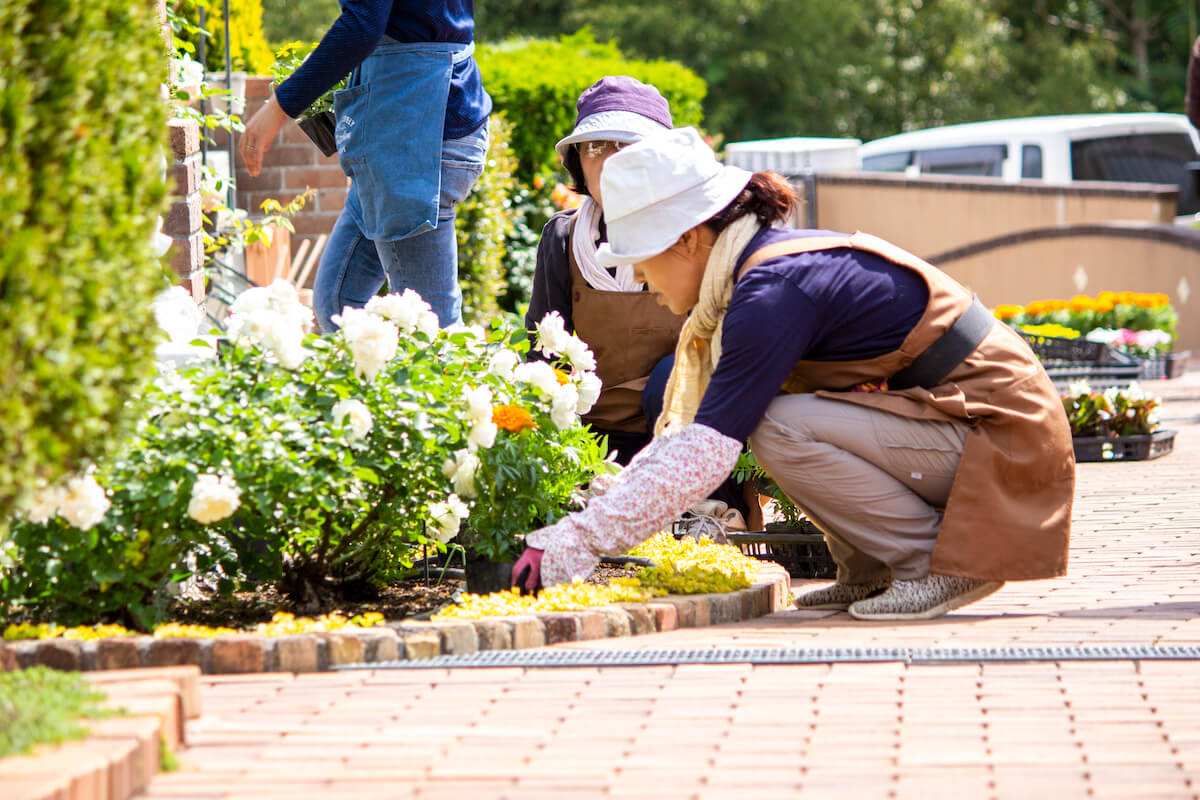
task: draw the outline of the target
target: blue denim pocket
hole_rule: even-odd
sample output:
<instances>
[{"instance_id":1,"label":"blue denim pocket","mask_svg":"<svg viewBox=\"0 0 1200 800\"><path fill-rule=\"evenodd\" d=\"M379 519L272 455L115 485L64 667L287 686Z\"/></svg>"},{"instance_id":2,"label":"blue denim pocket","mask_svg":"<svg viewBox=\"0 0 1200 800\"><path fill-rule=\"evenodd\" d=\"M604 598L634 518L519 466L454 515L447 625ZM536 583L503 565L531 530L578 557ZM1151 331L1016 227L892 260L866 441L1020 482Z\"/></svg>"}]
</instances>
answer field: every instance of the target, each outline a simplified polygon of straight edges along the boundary
<instances>
[{"instance_id":1,"label":"blue denim pocket","mask_svg":"<svg viewBox=\"0 0 1200 800\"><path fill-rule=\"evenodd\" d=\"M374 241L395 241L434 229L438 219L444 120L455 46L445 43L399 43L386 40L355 70L350 87L334 97L338 123L336 131L340 165L354 183L346 204L366 237Z\"/></svg>"},{"instance_id":2,"label":"blue denim pocket","mask_svg":"<svg viewBox=\"0 0 1200 800\"><path fill-rule=\"evenodd\" d=\"M438 218L439 223L453 218L455 207L466 198L485 167L490 138L486 122L479 130L463 138L447 140L443 143L441 166L441 179Z\"/></svg>"}]
</instances>

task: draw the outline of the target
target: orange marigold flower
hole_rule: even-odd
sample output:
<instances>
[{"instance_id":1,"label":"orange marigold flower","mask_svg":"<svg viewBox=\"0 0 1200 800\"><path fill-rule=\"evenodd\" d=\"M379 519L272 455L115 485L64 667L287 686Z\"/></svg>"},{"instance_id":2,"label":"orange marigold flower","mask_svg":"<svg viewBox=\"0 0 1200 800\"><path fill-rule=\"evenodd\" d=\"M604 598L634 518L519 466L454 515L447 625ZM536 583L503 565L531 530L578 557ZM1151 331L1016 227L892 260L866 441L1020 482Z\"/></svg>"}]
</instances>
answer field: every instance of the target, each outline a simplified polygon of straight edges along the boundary
<instances>
[{"instance_id":1,"label":"orange marigold flower","mask_svg":"<svg viewBox=\"0 0 1200 800\"><path fill-rule=\"evenodd\" d=\"M993 312L995 317L1001 320L1006 320L1011 319L1023 312L1024 309L1019 305L1005 304L1001 304L996 307Z\"/></svg>"},{"instance_id":2,"label":"orange marigold flower","mask_svg":"<svg viewBox=\"0 0 1200 800\"><path fill-rule=\"evenodd\" d=\"M1117 293L1116 303L1120 304L1131 305L1136 305L1136 298L1135 293L1128 291Z\"/></svg>"},{"instance_id":3,"label":"orange marigold flower","mask_svg":"<svg viewBox=\"0 0 1200 800\"><path fill-rule=\"evenodd\" d=\"M533 185L535 189L540 190L545 187L545 178L539 175L534 177L533 181Z\"/></svg>"},{"instance_id":4,"label":"orange marigold flower","mask_svg":"<svg viewBox=\"0 0 1200 800\"><path fill-rule=\"evenodd\" d=\"M1103 291L1097 296L1097 301L1102 304L1106 303L1113 306L1117 301L1117 293L1110 291Z\"/></svg>"},{"instance_id":5,"label":"orange marigold flower","mask_svg":"<svg viewBox=\"0 0 1200 800\"><path fill-rule=\"evenodd\" d=\"M1025 313L1031 316L1035 316L1040 315L1043 311L1044 305L1043 301L1034 301L1027 304L1024 309Z\"/></svg>"},{"instance_id":6,"label":"orange marigold flower","mask_svg":"<svg viewBox=\"0 0 1200 800\"><path fill-rule=\"evenodd\" d=\"M559 385L565 385L570 382L570 376L565 372L556 368L554 371L557 381Z\"/></svg>"},{"instance_id":7,"label":"orange marigold flower","mask_svg":"<svg viewBox=\"0 0 1200 800\"><path fill-rule=\"evenodd\" d=\"M1156 293L1152 295L1154 306L1151 307L1164 307L1170 304L1169 296L1164 293Z\"/></svg>"},{"instance_id":8,"label":"orange marigold flower","mask_svg":"<svg viewBox=\"0 0 1200 800\"><path fill-rule=\"evenodd\" d=\"M1096 303L1091 297L1082 295L1075 295L1068 303L1068 309L1072 311L1091 311L1096 309Z\"/></svg>"},{"instance_id":9,"label":"orange marigold flower","mask_svg":"<svg viewBox=\"0 0 1200 800\"><path fill-rule=\"evenodd\" d=\"M1044 313L1052 313L1058 311L1066 310L1069 307L1067 301L1056 299L1052 299L1043 301L1043 307Z\"/></svg>"},{"instance_id":10,"label":"orange marigold flower","mask_svg":"<svg viewBox=\"0 0 1200 800\"><path fill-rule=\"evenodd\" d=\"M526 428L537 428L529 412L523 408L513 405L498 405L493 408L492 422L502 429L512 432L517 433Z\"/></svg>"}]
</instances>

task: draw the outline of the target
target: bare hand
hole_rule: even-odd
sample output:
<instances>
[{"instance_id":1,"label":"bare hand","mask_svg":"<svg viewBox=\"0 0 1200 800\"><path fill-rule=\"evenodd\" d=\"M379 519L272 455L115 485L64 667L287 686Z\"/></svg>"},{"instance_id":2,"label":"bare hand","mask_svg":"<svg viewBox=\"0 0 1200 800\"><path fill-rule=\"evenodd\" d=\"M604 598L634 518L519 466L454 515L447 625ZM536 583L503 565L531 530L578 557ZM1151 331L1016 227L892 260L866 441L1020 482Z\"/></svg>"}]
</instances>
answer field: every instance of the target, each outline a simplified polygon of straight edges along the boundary
<instances>
[{"instance_id":1,"label":"bare hand","mask_svg":"<svg viewBox=\"0 0 1200 800\"><path fill-rule=\"evenodd\" d=\"M256 112L246 124L244 132L240 135L239 151L248 171L251 176L257 176L261 170L263 157L286 122L290 119L272 97Z\"/></svg>"}]
</instances>

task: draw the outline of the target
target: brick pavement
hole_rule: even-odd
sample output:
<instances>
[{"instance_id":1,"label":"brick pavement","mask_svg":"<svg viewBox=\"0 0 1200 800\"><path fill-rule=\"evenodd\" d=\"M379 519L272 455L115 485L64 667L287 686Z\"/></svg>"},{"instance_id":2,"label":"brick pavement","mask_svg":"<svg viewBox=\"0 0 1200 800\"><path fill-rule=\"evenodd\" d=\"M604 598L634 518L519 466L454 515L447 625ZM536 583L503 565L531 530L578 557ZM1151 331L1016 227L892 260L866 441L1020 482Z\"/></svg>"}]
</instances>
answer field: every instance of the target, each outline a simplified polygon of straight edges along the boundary
<instances>
[{"instance_id":1,"label":"brick pavement","mask_svg":"<svg viewBox=\"0 0 1200 800\"><path fill-rule=\"evenodd\" d=\"M990 798L1027 797L1200 798L1200 661L1066 662L905 666L899 663L772 666L733 664L595 668L377 671L294 676L276 674L203 678L203 717L190 723L180 771L156 777L145 797L245 800L324 798L700 798L793 797ZM848 647L855 646L962 647L1140 645L1200 646L1200 363L1187 376L1171 383L1147 384L1168 398L1163 421L1179 431L1174 454L1151 462L1079 465L1071 564L1064 579L1010 584L991 597L940 620L904 625L853 621L846 614L788 611L758 620L640 637L559 645L574 648L632 648L766 646Z\"/></svg>"}]
</instances>

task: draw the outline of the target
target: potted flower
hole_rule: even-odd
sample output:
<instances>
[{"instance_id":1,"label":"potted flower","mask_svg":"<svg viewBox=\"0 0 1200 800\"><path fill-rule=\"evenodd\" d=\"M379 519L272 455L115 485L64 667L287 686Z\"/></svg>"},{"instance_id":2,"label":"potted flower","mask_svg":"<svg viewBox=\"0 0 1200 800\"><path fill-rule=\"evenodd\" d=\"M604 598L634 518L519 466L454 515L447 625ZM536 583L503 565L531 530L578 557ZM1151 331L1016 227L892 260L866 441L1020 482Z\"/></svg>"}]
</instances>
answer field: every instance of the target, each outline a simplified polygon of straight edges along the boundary
<instances>
[{"instance_id":1,"label":"potted flower","mask_svg":"<svg viewBox=\"0 0 1200 800\"><path fill-rule=\"evenodd\" d=\"M461 342L460 357L484 367L474 373L473 384L462 399L468 427L467 442L445 458L444 473L451 480L455 494L471 504L459 540L468 552L466 571L469 591L481 593L509 587L512 564L522 551L524 534L553 523L583 503L582 490L598 472L612 469L604 460L605 446L579 421L597 399L601 384L595 373L595 356L577 336L565 332L563 318L553 312L538 325L535 347L553 361L524 361L530 343L526 331L513 331L497 321L487 334L476 328L450 335Z\"/></svg>"},{"instance_id":2,"label":"potted flower","mask_svg":"<svg viewBox=\"0 0 1200 800\"><path fill-rule=\"evenodd\" d=\"M336 122L333 110L333 96L335 92L345 88L346 81L344 77L340 82L322 95L307 108L297 122L299 126L326 157L335 155L337 151L335 135ZM318 44L294 41L285 45L276 51L271 73L277 83L291 76Z\"/></svg>"},{"instance_id":3,"label":"potted flower","mask_svg":"<svg viewBox=\"0 0 1200 800\"><path fill-rule=\"evenodd\" d=\"M1175 430L1160 430L1157 409L1161 404L1161 399L1145 392L1135 380L1125 389L1110 387L1102 392L1095 390L1085 381L1076 381L1061 397L1071 427L1076 460L1080 462L1153 459L1172 451Z\"/></svg>"}]
</instances>

